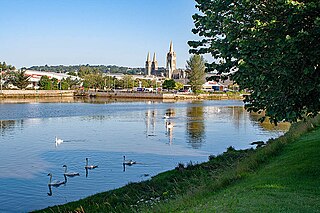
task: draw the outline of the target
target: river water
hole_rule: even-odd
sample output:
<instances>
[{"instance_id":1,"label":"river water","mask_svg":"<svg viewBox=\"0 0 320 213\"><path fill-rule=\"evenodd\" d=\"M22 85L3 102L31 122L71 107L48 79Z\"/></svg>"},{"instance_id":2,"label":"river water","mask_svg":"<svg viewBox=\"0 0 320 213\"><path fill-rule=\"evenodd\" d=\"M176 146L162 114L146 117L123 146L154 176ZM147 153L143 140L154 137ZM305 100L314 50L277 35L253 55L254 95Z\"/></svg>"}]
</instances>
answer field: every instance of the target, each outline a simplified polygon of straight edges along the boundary
<instances>
[{"instance_id":1,"label":"river water","mask_svg":"<svg viewBox=\"0 0 320 213\"><path fill-rule=\"evenodd\" d=\"M13 101L0 101L0 212L24 212L73 201L100 192L116 188L131 182L146 180L161 172L172 169L179 163L198 163L207 161L209 155L216 155L225 151L227 147L232 146L238 149L249 148L252 141L263 140L280 136L286 130L261 125L257 120L259 116L249 114L244 110L242 101L229 100L225 101L196 101L174 102L148 101L117 101L105 99L94 99L86 100L78 99L30 100L17 103ZM64 164L68 166L68 170L78 172L80 176L68 178L66 183L58 187L48 187L48 173L52 173L54 179L64 181ZM138 162L134 165L123 167L123 155ZM89 158L89 164L96 164L98 168L91 170L85 170L85 158ZM55 137L62 139L63 143L55 144Z\"/></svg>"}]
</instances>

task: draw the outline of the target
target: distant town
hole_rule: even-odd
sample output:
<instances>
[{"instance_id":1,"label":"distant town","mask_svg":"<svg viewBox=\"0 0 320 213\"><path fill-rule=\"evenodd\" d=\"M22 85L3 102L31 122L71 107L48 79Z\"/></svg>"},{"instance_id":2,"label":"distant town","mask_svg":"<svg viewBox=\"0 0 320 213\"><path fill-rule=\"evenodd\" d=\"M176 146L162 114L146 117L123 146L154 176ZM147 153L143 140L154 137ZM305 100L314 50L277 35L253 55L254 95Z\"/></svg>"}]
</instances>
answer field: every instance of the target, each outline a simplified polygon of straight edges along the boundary
<instances>
[{"instance_id":1,"label":"distant town","mask_svg":"<svg viewBox=\"0 0 320 213\"><path fill-rule=\"evenodd\" d=\"M65 65L51 66L46 65L42 66L22 67L19 71L13 65L6 65L4 61L0 66L1 74L1 90L6 89L60 90L82 89L107 90L120 90L146 92L157 92L165 90L175 92L192 92L192 85L188 84L191 70L187 68L183 69L176 67L177 54L174 50L172 40L169 46L169 50L166 56L166 65L159 68L155 52L154 51L152 61L148 51L145 63L145 67L134 68L128 67L124 67L113 65L79 65L63 66ZM238 88L230 78L231 77L221 75L217 72L205 73L204 74L201 88L202 92L224 92L237 90ZM14 84L12 75L21 72L28 83L22 89L21 85Z\"/></svg>"}]
</instances>

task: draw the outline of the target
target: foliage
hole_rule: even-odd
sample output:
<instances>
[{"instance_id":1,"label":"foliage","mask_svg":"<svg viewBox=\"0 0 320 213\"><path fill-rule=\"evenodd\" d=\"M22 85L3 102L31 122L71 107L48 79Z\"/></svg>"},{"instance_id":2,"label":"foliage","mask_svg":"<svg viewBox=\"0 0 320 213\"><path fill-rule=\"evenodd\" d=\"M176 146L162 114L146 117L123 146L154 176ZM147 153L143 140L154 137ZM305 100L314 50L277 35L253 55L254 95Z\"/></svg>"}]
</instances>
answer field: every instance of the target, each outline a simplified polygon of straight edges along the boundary
<instances>
[{"instance_id":1,"label":"foliage","mask_svg":"<svg viewBox=\"0 0 320 213\"><path fill-rule=\"evenodd\" d=\"M307 115L316 115L320 110L320 74L319 70L320 52L320 0L305 0L297 1L289 0L267 1L252 1L242 0L236 1L202 0L196 0L196 6L202 14L193 15L195 26L193 33L198 34L204 38L199 41L188 41L192 53L203 54L210 53L216 60L208 66L210 71L216 69L221 73L227 73L235 71L233 78L240 85L240 89L248 89L252 94L245 99L246 107L249 111L256 111L266 110L266 115L271 117L274 122L285 120L293 122Z\"/></svg>"},{"instance_id":2,"label":"foliage","mask_svg":"<svg viewBox=\"0 0 320 213\"><path fill-rule=\"evenodd\" d=\"M188 61L187 62L187 68L189 71L189 83L191 86L192 91L202 90L202 86L205 82L205 69L206 69L204 57L199 55L195 54L197 55L192 55Z\"/></svg>"},{"instance_id":3,"label":"foliage","mask_svg":"<svg viewBox=\"0 0 320 213\"><path fill-rule=\"evenodd\" d=\"M174 88L175 90L179 90L184 88L184 84L183 84L179 82L175 82L175 87Z\"/></svg>"},{"instance_id":4,"label":"foliage","mask_svg":"<svg viewBox=\"0 0 320 213\"><path fill-rule=\"evenodd\" d=\"M2 69L2 71L10 70L8 71L12 70L15 70L16 68L15 67L11 65L7 65L6 62L0 62L0 69Z\"/></svg>"},{"instance_id":5,"label":"foliage","mask_svg":"<svg viewBox=\"0 0 320 213\"><path fill-rule=\"evenodd\" d=\"M9 82L20 89L24 89L31 83L29 82L30 76L25 75L25 71L23 70L19 70L21 71L12 71L10 74L10 78Z\"/></svg>"},{"instance_id":6,"label":"foliage","mask_svg":"<svg viewBox=\"0 0 320 213\"><path fill-rule=\"evenodd\" d=\"M167 89L171 90L175 88L176 82L172 79L167 79L163 82L162 87L163 89Z\"/></svg>"},{"instance_id":7,"label":"foliage","mask_svg":"<svg viewBox=\"0 0 320 213\"><path fill-rule=\"evenodd\" d=\"M38 84L41 90L52 90L53 88L53 83L49 77L47 76L42 76L39 81Z\"/></svg>"},{"instance_id":8,"label":"foliage","mask_svg":"<svg viewBox=\"0 0 320 213\"><path fill-rule=\"evenodd\" d=\"M88 74L83 77L84 78L83 85L85 88L89 88L100 89L104 87L105 82L103 77L101 73L90 73L92 74Z\"/></svg>"},{"instance_id":9,"label":"foliage","mask_svg":"<svg viewBox=\"0 0 320 213\"><path fill-rule=\"evenodd\" d=\"M131 75L125 75L122 80L123 80L124 89L125 88L132 88L134 84L134 81Z\"/></svg>"}]
</instances>

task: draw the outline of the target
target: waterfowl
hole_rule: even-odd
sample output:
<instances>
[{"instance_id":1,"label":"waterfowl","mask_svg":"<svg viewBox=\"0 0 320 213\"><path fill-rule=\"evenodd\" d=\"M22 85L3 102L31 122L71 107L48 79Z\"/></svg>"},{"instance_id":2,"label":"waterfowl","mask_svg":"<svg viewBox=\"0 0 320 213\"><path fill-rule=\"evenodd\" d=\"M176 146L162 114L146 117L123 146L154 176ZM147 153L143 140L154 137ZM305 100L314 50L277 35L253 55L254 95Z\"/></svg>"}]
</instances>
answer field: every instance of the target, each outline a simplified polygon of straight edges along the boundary
<instances>
[{"instance_id":1,"label":"waterfowl","mask_svg":"<svg viewBox=\"0 0 320 213\"><path fill-rule=\"evenodd\" d=\"M123 164L125 165L129 165L130 166L137 163L135 162L137 161L130 160L126 160L125 156L123 156Z\"/></svg>"},{"instance_id":2,"label":"waterfowl","mask_svg":"<svg viewBox=\"0 0 320 213\"><path fill-rule=\"evenodd\" d=\"M86 158L86 162L85 169L93 169L99 167L96 165L88 165L88 158Z\"/></svg>"},{"instance_id":3,"label":"waterfowl","mask_svg":"<svg viewBox=\"0 0 320 213\"><path fill-rule=\"evenodd\" d=\"M169 129L172 129L173 128L173 124L170 122L168 122L166 126L168 130Z\"/></svg>"},{"instance_id":4,"label":"waterfowl","mask_svg":"<svg viewBox=\"0 0 320 213\"><path fill-rule=\"evenodd\" d=\"M64 168L65 166L65 170L64 175L70 177L77 176L81 175L77 172L67 172L67 165L63 165Z\"/></svg>"},{"instance_id":5,"label":"waterfowl","mask_svg":"<svg viewBox=\"0 0 320 213\"><path fill-rule=\"evenodd\" d=\"M170 117L169 116L165 114L163 117L163 119L169 119Z\"/></svg>"},{"instance_id":6,"label":"waterfowl","mask_svg":"<svg viewBox=\"0 0 320 213\"><path fill-rule=\"evenodd\" d=\"M60 181L56 180L52 181L52 174L50 173L46 176L50 176L50 180L49 181L48 186L53 186L57 187L65 183L65 181Z\"/></svg>"},{"instance_id":7,"label":"waterfowl","mask_svg":"<svg viewBox=\"0 0 320 213\"><path fill-rule=\"evenodd\" d=\"M55 136L55 141L56 145L58 145L64 142L63 141L63 140L56 137Z\"/></svg>"}]
</instances>

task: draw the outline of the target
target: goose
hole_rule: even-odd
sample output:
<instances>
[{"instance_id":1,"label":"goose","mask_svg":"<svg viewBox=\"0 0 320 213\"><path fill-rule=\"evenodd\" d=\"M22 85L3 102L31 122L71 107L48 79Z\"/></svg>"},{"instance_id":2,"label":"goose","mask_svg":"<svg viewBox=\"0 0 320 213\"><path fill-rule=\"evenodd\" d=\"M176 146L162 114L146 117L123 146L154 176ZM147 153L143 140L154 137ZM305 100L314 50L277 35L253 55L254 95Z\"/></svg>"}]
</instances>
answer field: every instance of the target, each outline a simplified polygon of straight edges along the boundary
<instances>
[{"instance_id":1,"label":"goose","mask_svg":"<svg viewBox=\"0 0 320 213\"><path fill-rule=\"evenodd\" d=\"M55 136L55 141L56 145L58 145L64 142L63 141L63 140L56 137Z\"/></svg>"},{"instance_id":2,"label":"goose","mask_svg":"<svg viewBox=\"0 0 320 213\"><path fill-rule=\"evenodd\" d=\"M50 180L49 181L48 186L53 186L57 187L65 183L65 181L60 181L56 180L52 181L52 173L50 173L46 176L50 176Z\"/></svg>"},{"instance_id":3,"label":"goose","mask_svg":"<svg viewBox=\"0 0 320 213\"><path fill-rule=\"evenodd\" d=\"M64 168L65 166L65 170L64 175L70 177L77 176L81 175L77 172L67 172L67 165L63 165Z\"/></svg>"},{"instance_id":4,"label":"goose","mask_svg":"<svg viewBox=\"0 0 320 213\"><path fill-rule=\"evenodd\" d=\"M96 165L88 165L88 158L86 158L86 162L85 169L93 169L99 167Z\"/></svg>"},{"instance_id":5,"label":"goose","mask_svg":"<svg viewBox=\"0 0 320 213\"><path fill-rule=\"evenodd\" d=\"M130 165L136 164L136 161L130 160L126 160L125 156L123 156L123 165L127 165L132 166Z\"/></svg>"}]
</instances>

